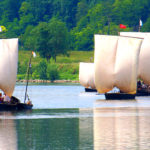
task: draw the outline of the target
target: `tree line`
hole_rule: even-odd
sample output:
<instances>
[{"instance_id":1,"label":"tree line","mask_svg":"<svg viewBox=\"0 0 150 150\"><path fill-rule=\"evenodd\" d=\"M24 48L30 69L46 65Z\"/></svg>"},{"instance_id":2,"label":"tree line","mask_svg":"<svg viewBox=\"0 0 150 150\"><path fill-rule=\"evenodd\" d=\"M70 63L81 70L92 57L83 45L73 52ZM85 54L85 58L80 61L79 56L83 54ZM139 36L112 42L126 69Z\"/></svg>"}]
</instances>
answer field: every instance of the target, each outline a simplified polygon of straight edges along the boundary
<instances>
[{"instance_id":1,"label":"tree line","mask_svg":"<svg viewBox=\"0 0 150 150\"><path fill-rule=\"evenodd\" d=\"M60 54L68 55L68 50L77 50L88 51L93 50L94 44L93 34L108 34L117 35L119 31L138 31L139 25L139 20L142 19L143 25L140 31L146 32L150 31L150 0L84 0L14 0L0 0L0 25L6 27L5 32L1 32L0 35L1 38L11 38L18 37L20 41L19 45L21 49L38 51L42 57L46 58L48 62L52 58L56 60L56 56ZM120 29L118 24L122 24L126 25L127 29Z\"/></svg>"}]
</instances>

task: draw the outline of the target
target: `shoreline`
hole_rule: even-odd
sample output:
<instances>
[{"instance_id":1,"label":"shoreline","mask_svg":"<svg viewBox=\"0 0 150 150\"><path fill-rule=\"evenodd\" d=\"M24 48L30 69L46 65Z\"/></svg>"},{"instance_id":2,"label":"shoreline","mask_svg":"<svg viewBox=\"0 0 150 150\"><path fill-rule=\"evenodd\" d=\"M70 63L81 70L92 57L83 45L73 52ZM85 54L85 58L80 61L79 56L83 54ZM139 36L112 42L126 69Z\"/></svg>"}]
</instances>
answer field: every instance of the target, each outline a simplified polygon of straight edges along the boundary
<instances>
[{"instance_id":1,"label":"shoreline","mask_svg":"<svg viewBox=\"0 0 150 150\"><path fill-rule=\"evenodd\" d=\"M75 80L53 80L55 81L48 80L44 80L37 79L33 80L29 80L30 83L79 83L79 81ZM16 80L16 82L19 82L24 83L28 81L26 80Z\"/></svg>"}]
</instances>

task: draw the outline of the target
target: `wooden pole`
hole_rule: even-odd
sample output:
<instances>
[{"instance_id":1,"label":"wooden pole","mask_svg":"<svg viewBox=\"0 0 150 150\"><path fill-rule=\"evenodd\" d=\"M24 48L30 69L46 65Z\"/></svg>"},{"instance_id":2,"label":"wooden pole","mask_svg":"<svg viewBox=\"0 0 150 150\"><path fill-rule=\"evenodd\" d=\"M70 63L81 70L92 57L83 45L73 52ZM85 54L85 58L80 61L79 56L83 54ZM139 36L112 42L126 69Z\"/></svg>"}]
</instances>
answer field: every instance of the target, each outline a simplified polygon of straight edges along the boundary
<instances>
[{"instance_id":1,"label":"wooden pole","mask_svg":"<svg viewBox=\"0 0 150 150\"><path fill-rule=\"evenodd\" d=\"M138 32L140 32L140 29L141 27L139 23L139 27Z\"/></svg>"},{"instance_id":2,"label":"wooden pole","mask_svg":"<svg viewBox=\"0 0 150 150\"><path fill-rule=\"evenodd\" d=\"M25 103L27 96L27 91L29 79L29 73L31 66L32 52L31 54L28 67L27 74L27 80L25 94L24 103Z\"/></svg>"}]
</instances>

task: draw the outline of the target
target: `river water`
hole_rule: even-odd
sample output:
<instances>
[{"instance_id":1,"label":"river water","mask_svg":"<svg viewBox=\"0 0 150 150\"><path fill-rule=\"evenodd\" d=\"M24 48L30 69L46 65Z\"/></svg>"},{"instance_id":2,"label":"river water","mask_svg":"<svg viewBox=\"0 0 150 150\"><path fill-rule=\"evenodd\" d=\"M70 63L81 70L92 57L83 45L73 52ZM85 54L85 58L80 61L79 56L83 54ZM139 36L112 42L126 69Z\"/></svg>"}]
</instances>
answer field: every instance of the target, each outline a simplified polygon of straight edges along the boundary
<instances>
[{"instance_id":1,"label":"river water","mask_svg":"<svg viewBox=\"0 0 150 150\"><path fill-rule=\"evenodd\" d=\"M122 101L115 100L113 101L104 99L104 95L99 95L96 93L85 93L83 87L78 84L49 84L45 85L39 84L31 85L28 87L28 92L34 106L31 111L15 112L0 112L0 150L150 150L150 97L137 97L136 100L120 100ZM17 84L15 90L14 95L23 101L25 85Z\"/></svg>"}]
</instances>

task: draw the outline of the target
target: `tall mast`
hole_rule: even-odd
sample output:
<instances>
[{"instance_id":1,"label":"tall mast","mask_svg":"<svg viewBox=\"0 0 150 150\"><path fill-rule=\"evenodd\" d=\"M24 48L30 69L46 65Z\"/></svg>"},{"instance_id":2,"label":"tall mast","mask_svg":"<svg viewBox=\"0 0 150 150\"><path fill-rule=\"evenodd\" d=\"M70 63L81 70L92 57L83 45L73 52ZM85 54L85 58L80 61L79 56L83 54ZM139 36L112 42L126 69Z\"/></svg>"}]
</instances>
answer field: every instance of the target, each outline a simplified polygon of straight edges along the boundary
<instances>
[{"instance_id":1,"label":"tall mast","mask_svg":"<svg viewBox=\"0 0 150 150\"><path fill-rule=\"evenodd\" d=\"M26 87L25 94L24 103L25 103L27 96L27 91L29 79L29 75L31 67L32 53L31 54L28 67L27 74L27 78Z\"/></svg>"}]
</instances>

